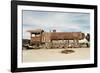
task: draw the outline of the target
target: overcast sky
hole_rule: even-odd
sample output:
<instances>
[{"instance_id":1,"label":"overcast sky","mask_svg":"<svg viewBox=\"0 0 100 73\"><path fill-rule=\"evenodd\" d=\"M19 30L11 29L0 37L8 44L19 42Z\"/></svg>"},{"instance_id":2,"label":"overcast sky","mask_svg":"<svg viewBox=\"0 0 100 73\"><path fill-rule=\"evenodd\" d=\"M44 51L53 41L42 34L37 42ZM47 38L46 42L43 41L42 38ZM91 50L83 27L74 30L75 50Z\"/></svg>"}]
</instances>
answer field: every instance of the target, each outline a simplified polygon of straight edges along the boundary
<instances>
[{"instance_id":1,"label":"overcast sky","mask_svg":"<svg viewBox=\"0 0 100 73\"><path fill-rule=\"evenodd\" d=\"M69 12L63 13L65 12L51 12L37 11L33 11L23 10L22 14L23 18L23 38L25 39L29 39L30 37L30 36L29 32L25 32L28 30L33 29L31 30L38 29L42 29L47 32L52 31L54 29L56 29L57 32L80 32L89 33L90 31L90 14L88 13L81 13Z\"/></svg>"}]
</instances>

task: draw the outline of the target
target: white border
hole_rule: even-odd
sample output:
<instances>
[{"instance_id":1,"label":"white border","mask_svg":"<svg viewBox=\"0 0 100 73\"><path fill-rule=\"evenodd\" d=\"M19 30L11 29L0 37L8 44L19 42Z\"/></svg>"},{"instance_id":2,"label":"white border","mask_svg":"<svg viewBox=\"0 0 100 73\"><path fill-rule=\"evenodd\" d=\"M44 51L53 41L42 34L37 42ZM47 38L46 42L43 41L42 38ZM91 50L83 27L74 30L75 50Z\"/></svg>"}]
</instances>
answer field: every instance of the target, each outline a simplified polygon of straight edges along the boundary
<instances>
[{"instance_id":1,"label":"white border","mask_svg":"<svg viewBox=\"0 0 100 73\"><path fill-rule=\"evenodd\" d=\"M69 8L64 8L50 7L44 7L40 6L42 7L38 6L27 6L19 5L18 8L18 16L17 20L18 24L17 23L18 26L17 31L18 35L17 42L18 42L17 47L18 45L17 52L18 52L17 55L17 61L18 63L17 64L18 68L30 67L34 67L47 66L51 66L64 65L68 65L83 64L87 64L94 63L94 10L92 9L83 9ZM89 39L91 40L90 45L91 45L90 50L90 60L80 60L76 61L78 60L73 61L75 60L71 61L58 61L46 62L42 62L28 63L22 63L22 10L35 10L50 11L55 11L70 12L79 12L86 13L90 13L90 26L91 24L90 29L90 35L93 36Z\"/></svg>"}]
</instances>

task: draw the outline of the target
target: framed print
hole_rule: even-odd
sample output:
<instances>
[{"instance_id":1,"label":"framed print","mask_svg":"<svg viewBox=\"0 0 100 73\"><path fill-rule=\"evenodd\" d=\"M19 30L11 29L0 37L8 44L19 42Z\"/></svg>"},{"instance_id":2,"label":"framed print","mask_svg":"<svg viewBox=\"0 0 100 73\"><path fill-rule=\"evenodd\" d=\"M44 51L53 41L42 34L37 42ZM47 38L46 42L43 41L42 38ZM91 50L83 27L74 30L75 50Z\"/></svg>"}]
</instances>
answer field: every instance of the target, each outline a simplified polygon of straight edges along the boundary
<instances>
[{"instance_id":1,"label":"framed print","mask_svg":"<svg viewBox=\"0 0 100 73\"><path fill-rule=\"evenodd\" d=\"M97 6L95 5L86 5L74 4L54 3L26 1L11 1L11 72L16 72L33 71L52 70L64 69L83 68L93 67L97 67Z\"/></svg>"}]
</instances>

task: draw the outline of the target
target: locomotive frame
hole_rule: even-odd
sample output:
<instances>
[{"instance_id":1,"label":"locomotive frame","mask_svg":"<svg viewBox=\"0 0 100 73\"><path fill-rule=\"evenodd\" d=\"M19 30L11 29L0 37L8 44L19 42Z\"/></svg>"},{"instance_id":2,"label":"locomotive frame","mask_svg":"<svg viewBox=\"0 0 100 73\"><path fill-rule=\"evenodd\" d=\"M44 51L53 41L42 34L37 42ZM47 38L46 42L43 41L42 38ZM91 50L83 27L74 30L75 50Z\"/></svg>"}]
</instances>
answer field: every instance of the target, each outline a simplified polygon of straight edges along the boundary
<instances>
[{"instance_id":1,"label":"locomotive frame","mask_svg":"<svg viewBox=\"0 0 100 73\"><path fill-rule=\"evenodd\" d=\"M11 72L19 72L32 71L36 71L51 70L66 69L81 68L97 67L97 6L95 5L85 5L75 4L71 4L55 3L41 2L21 1L11 1ZM17 29L18 31L17 27L18 29L17 25L18 27L17 18L18 18L17 13L17 9L19 5L33 6L37 6L52 7L57 7L66 8L70 8L85 9L90 9L94 10L94 26L93 24L94 28L94 48L93 46L94 50L94 63L83 64L73 65L67 65L51 66L35 67L18 67L18 44L17 39L18 41L17 37L18 37Z\"/></svg>"}]
</instances>

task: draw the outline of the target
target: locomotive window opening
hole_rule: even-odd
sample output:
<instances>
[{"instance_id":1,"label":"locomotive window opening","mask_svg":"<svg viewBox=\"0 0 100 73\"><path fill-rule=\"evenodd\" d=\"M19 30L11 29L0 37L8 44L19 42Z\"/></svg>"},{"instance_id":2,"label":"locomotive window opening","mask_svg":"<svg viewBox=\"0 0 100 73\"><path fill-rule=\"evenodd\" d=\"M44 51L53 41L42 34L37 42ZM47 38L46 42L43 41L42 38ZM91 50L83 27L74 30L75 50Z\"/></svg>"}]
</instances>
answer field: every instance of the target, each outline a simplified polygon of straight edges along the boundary
<instances>
[{"instance_id":1,"label":"locomotive window opening","mask_svg":"<svg viewBox=\"0 0 100 73\"><path fill-rule=\"evenodd\" d=\"M35 35L38 36L40 36L40 34Z\"/></svg>"},{"instance_id":2,"label":"locomotive window opening","mask_svg":"<svg viewBox=\"0 0 100 73\"><path fill-rule=\"evenodd\" d=\"M35 37L35 34L32 34L32 37Z\"/></svg>"}]
</instances>

